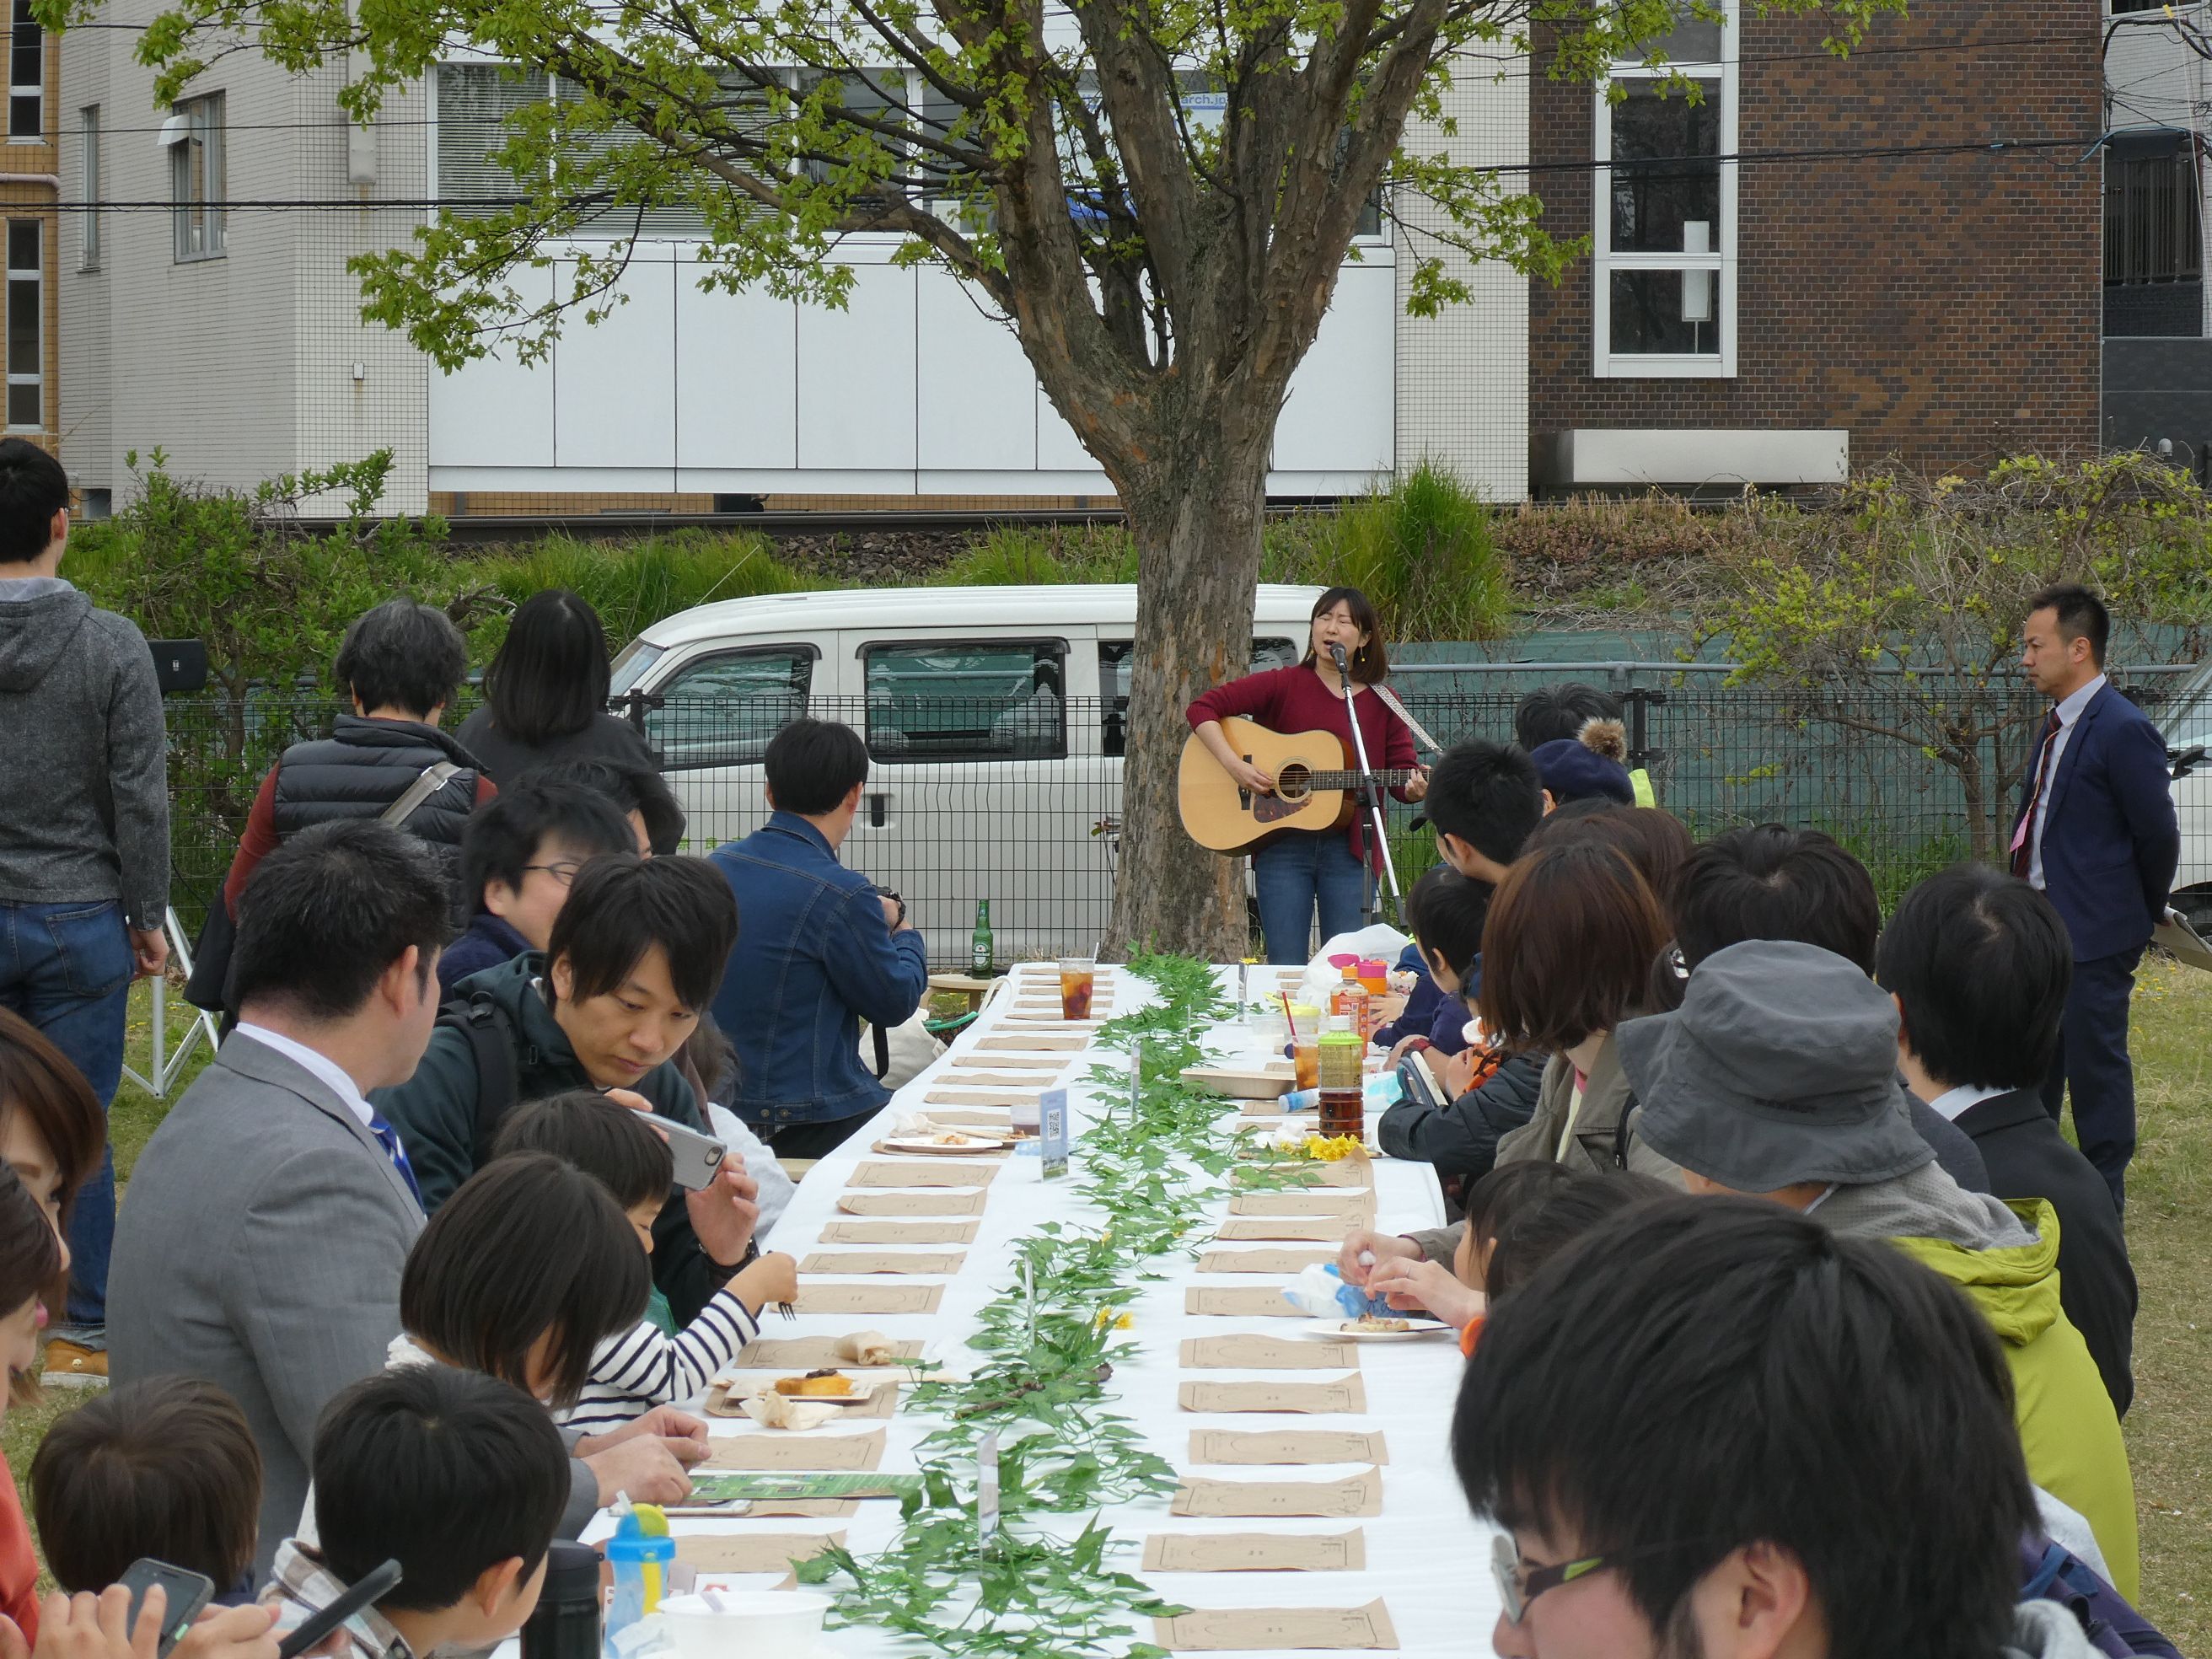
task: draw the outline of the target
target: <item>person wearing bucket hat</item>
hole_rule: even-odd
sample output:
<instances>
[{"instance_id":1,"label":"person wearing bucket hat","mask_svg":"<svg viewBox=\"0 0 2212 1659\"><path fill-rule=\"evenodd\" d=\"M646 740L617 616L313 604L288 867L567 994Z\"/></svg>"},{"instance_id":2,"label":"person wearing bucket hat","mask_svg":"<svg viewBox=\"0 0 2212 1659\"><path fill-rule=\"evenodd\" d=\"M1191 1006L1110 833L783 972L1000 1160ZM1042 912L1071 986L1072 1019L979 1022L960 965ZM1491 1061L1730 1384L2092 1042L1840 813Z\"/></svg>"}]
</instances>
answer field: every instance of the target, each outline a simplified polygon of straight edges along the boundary
<instances>
[{"instance_id":1,"label":"person wearing bucket hat","mask_svg":"<svg viewBox=\"0 0 2212 1659\"><path fill-rule=\"evenodd\" d=\"M1812 945L1757 939L1708 956L1692 972L1680 1010L1626 1023L1613 1035L1624 1074L1642 1106L1638 1128L1644 1145L1679 1165L1691 1193L1762 1196L1815 1216L1837 1234L1887 1239L1953 1283L1977 1305L2002 1340L2012 1376L2023 1449L2034 1481L2088 1518L2121 1595L2134 1601L2139 1587L2133 1486L2116 1413L2087 1348L2060 1304L2056 1215L2041 1199L2014 1206L1959 1187L1913 1127L1895 1070L1898 1014L1893 1000L1850 961Z\"/></svg>"}]
</instances>

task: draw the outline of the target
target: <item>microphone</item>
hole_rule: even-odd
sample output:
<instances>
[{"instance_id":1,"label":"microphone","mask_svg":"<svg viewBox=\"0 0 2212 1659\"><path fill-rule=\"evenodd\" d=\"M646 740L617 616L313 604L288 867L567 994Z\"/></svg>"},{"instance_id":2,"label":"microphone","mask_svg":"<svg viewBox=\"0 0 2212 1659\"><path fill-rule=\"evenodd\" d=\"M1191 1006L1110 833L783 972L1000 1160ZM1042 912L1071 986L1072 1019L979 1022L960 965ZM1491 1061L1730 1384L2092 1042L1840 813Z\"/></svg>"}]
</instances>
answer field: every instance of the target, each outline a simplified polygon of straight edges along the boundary
<instances>
[{"instance_id":1,"label":"microphone","mask_svg":"<svg viewBox=\"0 0 2212 1659\"><path fill-rule=\"evenodd\" d=\"M1341 677L1349 678L1346 654L1344 647L1340 641L1331 641L1328 649L1335 667Z\"/></svg>"}]
</instances>

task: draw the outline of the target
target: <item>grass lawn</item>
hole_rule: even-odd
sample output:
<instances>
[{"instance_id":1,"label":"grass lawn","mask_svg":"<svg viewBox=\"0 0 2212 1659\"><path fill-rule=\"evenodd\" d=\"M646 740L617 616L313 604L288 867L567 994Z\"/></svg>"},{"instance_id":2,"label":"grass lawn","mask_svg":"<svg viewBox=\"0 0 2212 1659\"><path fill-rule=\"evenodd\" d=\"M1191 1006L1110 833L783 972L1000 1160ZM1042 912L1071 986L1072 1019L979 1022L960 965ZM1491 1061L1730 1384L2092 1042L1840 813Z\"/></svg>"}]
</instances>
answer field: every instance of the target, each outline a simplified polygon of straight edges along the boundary
<instances>
[{"instance_id":1,"label":"grass lawn","mask_svg":"<svg viewBox=\"0 0 2212 1659\"><path fill-rule=\"evenodd\" d=\"M2142 1295L2135 1340L2136 1397L2125 1425L2141 1518L2144 1611L2184 1653L2212 1654L2212 1310L2204 1292L2212 1284L2212 1080L2206 1036L2212 1033L2212 975L2161 962L2147 966L2138 983L2133 1024L2142 1143L2130 1176L2128 1234ZM46 1427L82 1398L74 1391L56 1389L44 1406L9 1411L0 1442L20 1486ZM164 1109L126 1080L112 1118L119 1172L124 1179ZM145 990L134 995L131 1064L143 1071L148 1038Z\"/></svg>"}]
</instances>

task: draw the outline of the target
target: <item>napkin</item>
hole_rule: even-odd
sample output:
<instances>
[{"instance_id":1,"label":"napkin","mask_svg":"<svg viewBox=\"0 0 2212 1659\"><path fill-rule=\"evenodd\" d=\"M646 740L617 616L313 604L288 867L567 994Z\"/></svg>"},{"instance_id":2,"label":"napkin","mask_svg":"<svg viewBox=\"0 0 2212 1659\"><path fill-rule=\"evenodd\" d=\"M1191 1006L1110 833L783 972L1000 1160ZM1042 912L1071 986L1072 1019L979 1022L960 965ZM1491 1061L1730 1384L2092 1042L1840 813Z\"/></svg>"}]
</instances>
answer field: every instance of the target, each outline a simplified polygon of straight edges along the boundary
<instances>
[{"instance_id":1,"label":"napkin","mask_svg":"<svg viewBox=\"0 0 2212 1659\"><path fill-rule=\"evenodd\" d=\"M1285 1287L1282 1294L1295 1306L1312 1317L1356 1319L1366 1316L1386 1316L1391 1312L1385 1299L1343 1281L1334 1263L1310 1265Z\"/></svg>"},{"instance_id":2,"label":"napkin","mask_svg":"<svg viewBox=\"0 0 2212 1659\"><path fill-rule=\"evenodd\" d=\"M803 1431L818 1428L839 1414L840 1407L771 1392L744 1397L739 1403L746 1415L766 1428Z\"/></svg>"},{"instance_id":3,"label":"napkin","mask_svg":"<svg viewBox=\"0 0 2212 1659\"><path fill-rule=\"evenodd\" d=\"M836 1352L841 1361L864 1366L878 1366L891 1364L897 1357L895 1343L881 1332L865 1330L840 1337L836 1343Z\"/></svg>"}]
</instances>

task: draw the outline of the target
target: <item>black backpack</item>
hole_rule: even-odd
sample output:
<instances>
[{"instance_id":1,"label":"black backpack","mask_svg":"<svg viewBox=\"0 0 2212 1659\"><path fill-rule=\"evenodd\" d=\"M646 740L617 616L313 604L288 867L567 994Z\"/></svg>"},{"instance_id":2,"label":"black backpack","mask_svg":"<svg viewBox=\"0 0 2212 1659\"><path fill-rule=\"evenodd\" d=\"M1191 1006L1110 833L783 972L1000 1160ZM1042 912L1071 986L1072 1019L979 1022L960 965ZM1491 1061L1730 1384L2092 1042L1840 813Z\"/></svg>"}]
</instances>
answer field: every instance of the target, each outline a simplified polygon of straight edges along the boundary
<instances>
[{"instance_id":1,"label":"black backpack","mask_svg":"<svg viewBox=\"0 0 2212 1659\"><path fill-rule=\"evenodd\" d=\"M459 1030L466 1041L475 1065L477 1084L477 1105L473 1139L474 1164L479 1169L490 1162L498 1130L507 1111L516 1103L520 1088L516 1051L519 1037L512 1018L489 994L478 992L442 1004L435 1026Z\"/></svg>"}]
</instances>

